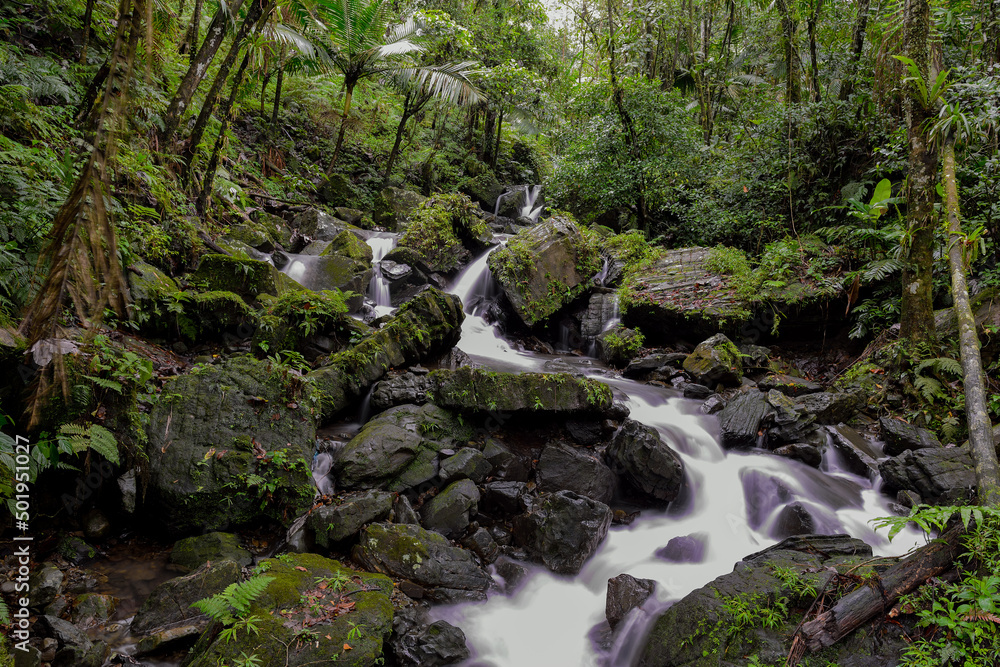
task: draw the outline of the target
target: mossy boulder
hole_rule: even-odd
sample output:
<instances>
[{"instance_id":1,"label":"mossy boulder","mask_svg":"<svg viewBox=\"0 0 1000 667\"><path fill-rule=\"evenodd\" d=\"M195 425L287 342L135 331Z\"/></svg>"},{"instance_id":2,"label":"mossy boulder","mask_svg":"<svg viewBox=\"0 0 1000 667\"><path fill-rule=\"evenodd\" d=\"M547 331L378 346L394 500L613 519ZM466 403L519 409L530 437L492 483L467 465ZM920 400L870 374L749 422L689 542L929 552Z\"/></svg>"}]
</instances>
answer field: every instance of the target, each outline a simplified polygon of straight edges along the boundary
<instances>
[{"instance_id":1,"label":"mossy boulder","mask_svg":"<svg viewBox=\"0 0 1000 667\"><path fill-rule=\"evenodd\" d=\"M235 356L218 365L198 367L165 383L159 400L151 412L148 425L149 481L146 504L150 518L173 532L204 532L261 520L289 521L310 505L314 491L308 466L315 440L314 394L309 384L281 367L246 356Z\"/></svg>"},{"instance_id":2,"label":"mossy boulder","mask_svg":"<svg viewBox=\"0 0 1000 667\"><path fill-rule=\"evenodd\" d=\"M393 506L393 494L386 492L369 490L355 493L343 494L336 498L334 504L323 506L313 510L307 521L307 526L315 532L316 543L321 546L327 548L334 544L357 534L365 524L388 519Z\"/></svg>"},{"instance_id":3,"label":"mossy boulder","mask_svg":"<svg viewBox=\"0 0 1000 667\"><path fill-rule=\"evenodd\" d=\"M580 230L572 220L566 217L553 217L518 234L509 240L507 244L490 255L489 268L503 288L514 313L527 326L531 327L543 321L591 287L593 276L600 270L602 262L595 246Z\"/></svg>"},{"instance_id":4,"label":"mossy boulder","mask_svg":"<svg viewBox=\"0 0 1000 667\"><path fill-rule=\"evenodd\" d=\"M527 510L513 519L513 535L516 543L526 548L532 556L541 561L552 571L559 574L577 574L604 540L612 519L612 512L608 506L596 500L563 490L536 498L526 497Z\"/></svg>"},{"instance_id":5,"label":"mossy boulder","mask_svg":"<svg viewBox=\"0 0 1000 667\"><path fill-rule=\"evenodd\" d=\"M454 273L471 259L473 251L481 251L488 247L492 240L492 233L479 215L480 211L466 196L454 195L437 195L420 203L410 215L410 222L399 242L399 248L413 249L421 259L421 264L432 272Z\"/></svg>"},{"instance_id":6,"label":"mossy boulder","mask_svg":"<svg viewBox=\"0 0 1000 667\"><path fill-rule=\"evenodd\" d=\"M242 567L252 564L254 558L241 544L238 536L231 533L213 532L204 535L194 536L180 540L174 544L169 560L172 564L188 570L195 570L207 562L230 560L235 562Z\"/></svg>"},{"instance_id":7,"label":"mossy boulder","mask_svg":"<svg viewBox=\"0 0 1000 667\"><path fill-rule=\"evenodd\" d=\"M300 255L282 258L281 276L291 280L298 289L305 288L313 291L338 290L345 292L353 292L355 296L351 304L353 311L358 308L372 275L370 262L359 260L340 254L329 253L318 255Z\"/></svg>"},{"instance_id":8,"label":"mossy boulder","mask_svg":"<svg viewBox=\"0 0 1000 667\"><path fill-rule=\"evenodd\" d=\"M310 208L296 215L290 224L303 235L314 241L329 242L345 231L350 231L359 236L364 236L367 232L348 222L316 208Z\"/></svg>"},{"instance_id":9,"label":"mossy boulder","mask_svg":"<svg viewBox=\"0 0 1000 667\"><path fill-rule=\"evenodd\" d=\"M756 655L761 664L783 664L789 652L791 635L816 596L809 592L823 589L831 570L863 576L872 572L871 566L855 568L871 556L871 548L858 539L842 536L802 536L790 538L761 552L748 556L736 565L733 572L719 577L676 602L657 618L642 645L636 665L643 667L713 667L744 663L739 656ZM877 632L872 632L869 624L818 656L820 664L846 664L847 657L878 656L877 664L898 660L906 645L901 627L882 624Z\"/></svg>"},{"instance_id":10,"label":"mossy boulder","mask_svg":"<svg viewBox=\"0 0 1000 667\"><path fill-rule=\"evenodd\" d=\"M358 200L358 193L354 186L348 178L342 174L331 174L317 187L317 193L321 201L326 204L333 207L348 207L356 205Z\"/></svg>"},{"instance_id":11,"label":"mossy boulder","mask_svg":"<svg viewBox=\"0 0 1000 667\"><path fill-rule=\"evenodd\" d=\"M275 267L267 262L218 254L210 254L202 257L198 268L191 277L195 283L203 285L206 291L225 291L237 294L251 304L259 294L277 295L279 291L279 280Z\"/></svg>"},{"instance_id":12,"label":"mossy boulder","mask_svg":"<svg viewBox=\"0 0 1000 667\"><path fill-rule=\"evenodd\" d=\"M462 479L448 485L425 504L421 510L422 523L427 528L451 537L458 537L469 527L470 519L477 513L480 493L474 482L468 479Z\"/></svg>"},{"instance_id":13,"label":"mossy boulder","mask_svg":"<svg viewBox=\"0 0 1000 667\"><path fill-rule=\"evenodd\" d=\"M390 600L393 586L389 577L352 570L333 560L314 554L294 554L263 561L267 569L264 575L272 579L251 606L248 614L254 617L259 633L239 633L236 639L228 641L211 628L202 635L184 663L185 667L215 667L220 664L233 664L243 656L256 655L261 665L280 665L290 667L325 664L344 665L348 667L370 667L382 663L384 646L392 631L393 606Z\"/></svg>"},{"instance_id":14,"label":"mossy boulder","mask_svg":"<svg viewBox=\"0 0 1000 667\"><path fill-rule=\"evenodd\" d=\"M365 394L368 388L391 368L416 363L448 349L459 339L464 316L460 299L435 289L427 289L400 307L392 319L353 347L331 356L324 366L310 373L309 377L320 391L322 399L321 409L324 418L332 417Z\"/></svg>"},{"instance_id":15,"label":"mossy boulder","mask_svg":"<svg viewBox=\"0 0 1000 667\"><path fill-rule=\"evenodd\" d=\"M344 488L381 488L391 491L402 491L419 485L436 477L439 471L439 453L444 449L455 450L467 444L472 435L471 428L462 425L453 414L434 405L404 406L392 408L370 420L354 438L347 443L334 464L333 470L340 485Z\"/></svg>"},{"instance_id":16,"label":"mossy boulder","mask_svg":"<svg viewBox=\"0 0 1000 667\"><path fill-rule=\"evenodd\" d=\"M485 170L474 176L468 177L459 182L457 189L462 193L479 202L487 211L491 212L495 210L498 197L504 193L504 187L491 170Z\"/></svg>"},{"instance_id":17,"label":"mossy boulder","mask_svg":"<svg viewBox=\"0 0 1000 667\"><path fill-rule=\"evenodd\" d=\"M452 546L442 535L411 524L373 523L362 532L359 543L352 552L354 559L370 569L395 577L409 580L429 590L427 596L440 601L485 600L485 591L492 583L492 578L478 563L471 552Z\"/></svg>"},{"instance_id":18,"label":"mossy boulder","mask_svg":"<svg viewBox=\"0 0 1000 667\"><path fill-rule=\"evenodd\" d=\"M683 361L683 368L696 382L711 387L719 383L734 386L739 385L743 371L741 355L738 348L723 334L719 333L700 343L690 355Z\"/></svg>"},{"instance_id":19,"label":"mossy boulder","mask_svg":"<svg viewBox=\"0 0 1000 667\"><path fill-rule=\"evenodd\" d=\"M404 231L418 205L427 199L421 195L413 191L392 187L388 187L381 191L376 199L373 217L374 223L391 231Z\"/></svg>"},{"instance_id":20,"label":"mossy boulder","mask_svg":"<svg viewBox=\"0 0 1000 667\"><path fill-rule=\"evenodd\" d=\"M368 244L364 242L353 232L346 230L336 235L323 250L320 255L340 255L360 262L371 263L373 256L372 248Z\"/></svg>"}]
</instances>

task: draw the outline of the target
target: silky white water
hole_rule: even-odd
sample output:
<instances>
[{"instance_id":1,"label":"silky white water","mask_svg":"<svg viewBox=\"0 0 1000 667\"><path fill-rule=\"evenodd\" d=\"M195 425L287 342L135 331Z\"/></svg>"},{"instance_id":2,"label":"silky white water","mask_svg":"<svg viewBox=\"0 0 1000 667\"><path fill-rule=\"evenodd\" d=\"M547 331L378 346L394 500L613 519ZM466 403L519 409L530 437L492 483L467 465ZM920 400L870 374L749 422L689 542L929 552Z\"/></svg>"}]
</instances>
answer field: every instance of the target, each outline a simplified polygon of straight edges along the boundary
<instances>
[{"instance_id":1,"label":"silky white water","mask_svg":"<svg viewBox=\"0 0 1000 667\"><path fill-rule=\"evenodd\" d=\"M367 239L366 243L371 247L373 254L372 265L373 271L366 295L374 304L376 315L380 316L390 313L394 310L391 301L390 287L388 282L384 277L381 263L386 254L396 247L399 235L386 233L376 233Z\"/></svg>"},{"instance_id":2,"label":"silky white water","mask_svg":"<svg viewBox=\"0 0 1000 667\"><path fill-rule=\"evenodd\" d=\"M538 566L531 566L531 575L511 594L492 593L486 602L434 607L433 614L463 628L473 655L467 665L500 667L626 665L641 641L646 624L625 622L620 628L615 646L609 653L598 649L590 634L604 622L607 579L624 573L657 581L655 596L642 607L654 610L731 571L737 561L778 541L768 535L779 510L794 500L810 509L823 533L848 533L869 543L879 555L898 555L923 542L921 534L907 528L890 543L869 526L870 519L891 514L888 499L877 492L870 481L845 471L834 456L825 458L822 472L793 460L762 453L725 452L719 445L717 419L698 413L699 402L678 397L676 391L623 379L599 368L592 360L568 358L557 363L550 357L513 350L477 312L490 289L485 252L459 278L451 291L463 298L467 314L459 346L479 362L497 368L542 371L554 364L570 366L609 384L630 409L631 418L655 428L684 461L687 487L667 511L643 511L631 526L613 527L600 548L576 577L557 576ZM654 556L672 537L698 535L706 545L704 559L697 563L672 563Z\"/></svg>"}]
</instances>

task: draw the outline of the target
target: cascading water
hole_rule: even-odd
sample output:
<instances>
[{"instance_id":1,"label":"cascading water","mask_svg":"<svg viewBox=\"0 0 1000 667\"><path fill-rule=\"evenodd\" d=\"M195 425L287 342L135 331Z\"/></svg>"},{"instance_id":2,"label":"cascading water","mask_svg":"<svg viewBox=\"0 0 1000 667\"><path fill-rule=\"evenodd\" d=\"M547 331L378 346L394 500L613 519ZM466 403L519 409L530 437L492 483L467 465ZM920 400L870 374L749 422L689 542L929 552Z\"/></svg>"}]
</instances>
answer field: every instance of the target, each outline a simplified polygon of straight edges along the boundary
<instances>
[{"instance_id":1,"label":"cascading water","mask_svg":"<svg viewBox=\"0 0 1000 667\"><path fill-rule=\"evenodd\" d=\"M535 204L541 191L541 185L532 185L527 188L525 195L525 202L519 212L519 216L531 219L532 223L537 222L543 207Z\"/></svg>"},{"instance_id":2,"label":"cascading water","mask_svg":"<svg viewBox=\"0 0 1000 667\"><path fill-rule=\"evenodd\" d=\"M377 316L381 316L393 311L389 285L383 274L382 267L382 261L386 254L395 248L398 239L398 235L386 233L377 233L367 239L367 243L372 249L373 255L372 264L373 272L366 296L374 303Z\"/></svg>"},{"instance_id":3,"label":"cascading water","mask_svg":"<svg viewBox=\"0 0 1000 667\"><path fill-rule=\"evenodd\" d=\"M696 401L679 398L673 390L631 381L594 369L592 360L578 359L581 371L609 384L630 409L631 418L655 428L685 462L687 491L664 512L644 511L631 526L612 528L601 547L574 579L557 576L540 567L530 567L531 573L514 591L492 594L486 602L435 607L432 613L464 630L474 657L466 664L516 667L539 665L629 666L652 619L668 600L675 600L732 569L737 560L777 542L773 532L779 512L793 501L809 509L822 532L847 532L868 542L881 555L900 555L923 539L909 528L890 543L867 526L870 519L890 514L889 504L869 479L847 472L833 456L825 458L822 472L793 460L762 453L725 452L718 443L716 418L700 415ZM514 352L481 316L494 286L486 266L487 252L461 274L451 291L461 297L467 314L459 347L486 365L503 368L513 361L522 369L540 371L555 363L548 356ZM607 580L622 573L657 581L656 593L618 629L611 652L602 652L591 639L595 629L603 626ZM672 537L689 536L703 545L703 557L697 562L674 563L655 556ZM558 365L574 362L568 357Z\"/></svg>"}]
</instances>

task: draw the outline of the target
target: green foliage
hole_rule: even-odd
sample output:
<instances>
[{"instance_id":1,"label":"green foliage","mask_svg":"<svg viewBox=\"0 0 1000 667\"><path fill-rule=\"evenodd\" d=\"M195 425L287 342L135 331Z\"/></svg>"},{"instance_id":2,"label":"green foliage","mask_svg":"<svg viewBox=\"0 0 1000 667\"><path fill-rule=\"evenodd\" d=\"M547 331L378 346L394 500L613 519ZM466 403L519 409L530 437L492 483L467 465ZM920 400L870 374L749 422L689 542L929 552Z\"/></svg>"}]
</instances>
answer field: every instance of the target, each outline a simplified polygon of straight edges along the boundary
<instances>
[{"instance_id":1,"label":"green foliage","mask_svg":"<svg viewBox=\"0 0 1000 667\"><path fill-rule=\"evenodd\" d=\"M398 242L399 247L411 248L420 254L431 268L448 271L457 268L459 255L464 252L463 241L477 247L490 237L489 229L479 215L479 209L467 196L460 194L435 195L418 206L405 232Z\"/></svg>"},{"instance_id":2,"label":"green foliage","mask_svg":"<svg viewBox=\"0 0 1000 667\"><path fill-rule=\"evenodd\" d=\"M68 451L75 455L81 454L91 450L99 454L115 465L119 464L118 443L113 434L102 426L95 424L90 424L83 426L76 424L63 424L57 437L62 451Z\"/></svg>"},{"instance_id":3,"label":"green foliage","mask_svg":"<svg viewBox=\"0 0 1000 667\"><path fill-rule=\"evenodd\" d=\"M258 634L256 625L257 617L249 612L255 601L265 590L274 577L262 575L256 575L244 581L231 584L222 592L200 600L190 605L224 626L220 636L226 641L238 640L238 633L242 630Z\"/></svg>"},{"instance_id":4,"label":"green foliage","mask_svg":"<svg viewBox=\"0 0 1000 667\"><path fill-rule=\"evenodd\" d=\"M614 365L623 365L635 358L642 348L645 341L644 336L639 329L627 329L619 323L616 328L602 336L605 355Z\"/></svg>"}]
</instances>

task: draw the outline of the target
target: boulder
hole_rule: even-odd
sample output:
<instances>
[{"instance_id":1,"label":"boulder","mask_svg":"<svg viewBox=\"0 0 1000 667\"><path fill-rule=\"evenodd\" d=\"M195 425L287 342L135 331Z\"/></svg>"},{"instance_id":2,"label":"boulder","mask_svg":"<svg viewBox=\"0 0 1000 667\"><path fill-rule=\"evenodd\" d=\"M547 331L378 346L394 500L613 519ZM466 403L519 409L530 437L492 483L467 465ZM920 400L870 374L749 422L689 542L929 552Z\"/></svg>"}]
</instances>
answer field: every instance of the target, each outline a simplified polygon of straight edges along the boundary
<instances>
[{"instance_id":1,"label":"boulder","mask_svg":"<svg viewBox=\"0 0 1000 667\"><path fill-rule=\"evenodd\" d=\"M72 603L71 620L78 628L87 628L106 624L112 620L120 599L110 595L91 593L86 593L75 597Z\"/></svg>"},{"instance_id":2,"label":"boulder","mask_svg":"<svg viewBox=\"0 0 1000 667\"><path fill-rule=\"evenodd\" d=\"M926 503L956 505L971 501L975 496L976 479L973 459L968 446L950 448L935 448L903 451L900 455L886 459L880 463L878 467L887 490L894 493L901 490L917 492Z\"/></svg>"},{"instance_id":3,"label":"boulder","mask_svg":"<svg viewBox=\"0 0 1000 667\"><path fill-rule=\"evenodd\" d=\"M492 470L492 466L486 458L479 450L469 447L465 447L460 449L453 455L440 462L439 474L443 482L448 483L461 479L468 479L477 484L483 481Z\"/></svg>"},{"instance_id":4,"label":"boulder","mask_svg":"<svg viewBox=\"0 0 1000 667\"><path fill-rule=\"evenodd\" d=\"M150 413L148 426L149 478L146 505L151 517L173 532L217 530L270 517L280 521L299 514L310 506L314 491L308 465L316 436L315 418L309 406L315 396L309 384L270 363L246 355L232 357L220 364L196 368L165 382L161 396ZM260 502L266 492L269 502Z\"/></svg>"},{"instance_id":5,"label":"boulder","mask_svg":"<svg viewBox=\"0 0 1000 667\"><path fill-rule=\"evenodd\" d=\"M527 484L522 481L497 481L486 483L483 487L481 510L497 518L510 516L522 510L521 502L526 492Z\"/></svg>"},{"instance_id":6,"label":"boulder","mask_svg":"<svg viewBox=\"0 0 1000 667\"><path fill-rule=\"evenodd\" d=\"M204 285L207 291L219 291L235 293L249 303L253 303L259 294L279 295L280 281L277 269L268 262L217 254L209 254L202 257L198 267L191 279Z\"/></svg>"},{"instance_id":7,"label":"boulder","mask_svg":"<svg viewBox=\"0 0 1000 667\"><path fill-rule=\"evenodd\" d=\"M816 419L815 415L807 413L803 405L787 395L775 389L770 389L767 394L767 402L772 408L771 421L773 425L767 430L767 440L770 447L776 444L789 443L807 439L816 429L815 423Z\"/></svg>"},{"instance_id":8,"label":"boulder","mask_svg":"<svg viewBox=\"0 0 1000 667\"><path fill-rule=\"evenodd\" d=\"M51 615L40 615L34 623L32 635L39 637L52 638L56 640L56 649L54 655L47 663L52 667L100 667L108 653L108 646L103 642L91 642L85 633L65 620ZM17 663L20 664L20 656Z\"/></svg>"},{"instance_id":9,"label":"boulder","mask_svg":"<svg viewBox=\"0 0 1000 667\"><path fill-rule=\"evenodd\" d=\"M240 632L231 640L212 628L203 634L188 655L186 665L192 667L215 667L222 664L234 665L253 653L261 666L306 667L334 662L369 667L379 664L391 633L394 611L390 597L393 593L393 581L382 575L352 570L333 560L314 554L288 554L281 558L262 561L267 569L264 576L270 579L263 591L250 605L248 615L253 615L259 632ZM330 660L333 655L341 656L341 660Z\"/></svg>"},{"instance_id":10,"label":"boulder","mask_svg":"<svg viewBox=\"0 0 1000 667\"><path fill-rule=\"evenodd\" d=\"M817 424L835 424L851 420L864 405L864 401L860 393L850 392L821 392L801 396L796 399L803 407L806 413L814 415Z\"/></svg>"},{"instance_id":11,"label":"boulder","mask_svg":"<svg viewBox=\"0 0 1000 667\"><path fill-rule=\"evenodd\" d=\"M456 449L467 443L471 436L471 429L462 425L451 413L433 405L419 406L400 406L390 409L370 420L354 438L346 444L334 463L333 472L341 488L378 488L393 491L402 491L416 486L435 478L439 472L439 451L447 449Z\"/></svg>"},{"instance_id":12,"label":"boulder","mask_svg":"<svg viewBox=\"0 0 1000 667\"><path fill-rule=\"evenodd\" d=\"M380 194L376 201L376 205L373 214L373 219L376 224L391 231L403 231L417 208L427 198L415 192L393 187L386 187Z\"/></svg>"},{"instance_id":13,"label":"boulder","mask_svg":"<svg viewBox=\"0 0 1000 667\"><path fill-rule=\"evenodd\" d=\"M767 400L767 395L757 390L750 390L738 394L728 402L719 414L721 444L725 449L744 448L749 448L757 446L762 426L775 412Z\"/></svg>"},{"instance_id":14,"label":"boulder","mask_svg":"<svg viewBox=\"0 0 1000 667\"><path fill-rule=\"evenodd\" d=\"M530 474L530 460L523 456L515 453L495 439L488 439L483 448L483 454L494 468L493 478L515 482L526 482Z\"/></svg>"},{"instance_id":15,"label":"boulder","mask_svg":"<svg viewBox=\"0 0 1000 667\"><path fill-rule=\"evenodd\" d=\"M576 449L564 444L558 443L548 445L542 450L538 463L536 474L536 484L541 491L553 491L568 490L606 504L610 503L615 487L615 475L597 456Z\"/></svg>"},{"instance_id":16,"label":"boulder","mask_svg":"<svg viewBox=\"0 0 1000 667\"><path fill-rule=\"evenodd\" d=\"M253 563L253 558L249 551L243 548L237 535L231 533L213 532L204 535L189 537L175 543L171 552L169 562L188 571L196 570L207 562L214 562L224 560L232 560L242 567L248 566Z\"/></svg>"},{"instance_id":17,"label":"boulder","mask_svg":"<svg viewBox=\"0 0 1000 667\"><path fill-rule=\"evenodd\" d=\"M684 468L681 459L667 444L663 442L655 429L632 420L627 420L609 445L605 455L609 465L614 472L634 489L655 502L669 502L675 499L679 493L684 481Z\"/></svg>"},{"instance_id":18,"label":"boulder","mask_svg":"<svg viewBox=\"0 0 1000 667\"><path fill-rule=\"evenodd\" d=\"M589 288L593 277L602 266L599 255L583 236L573 221L564 217L553 217L511 238L506 245L490 255L488 264L494 276L503 288L514 313L527 326L531 327L546 319Z\"/></svg>"},{"instance_id":19,"label":"boulder","mask_svg":"<svg viewBox=\"0 0 1000 667\"><path fill-rule=\"evenodd\" d=\"M598 548L606 535L613 513L605 504L569 491L560 491L528 500L526 512L515 517L513 521L515 542L528 550L529 554L541 561L552 571L559 574L577 574L585 562Z\"/></svg>"},{"instance_id":20,"label":"boulder","mask_svg":"<svg viewBox=\"0 0 1000 667\"><path fill-rule=\"evenodd\" d=\"M328 242L344 231L352 231L363 232L352 224L344 220L317 209L308 209L294 216L291 225L303 235L316 241Z\"/></svg>"},{"instance_id":21,"label":"boulder","mask_svg":"<svg viewBox=\"0 0 1000 667\"><path fill-rule=\"evenodd\" d=\"M292 281L291 285L315 291L332 290L350 291L360 295L348 300L348 304L355 310L360 306L360 300L372 278L372 268L369 261L356 259L344 255L326 252L318 256L306 255L285 256L287 261L282 265L282 275ZM280 253L274 253L276 258Z\"/></svg>"},{"instance_id":22,"label":"boulder","mask_svg":"<svg viewBox=\"0 0 1000 667\"><path fill-rule=\"evenodd\" d=\"M776 390L788 396L795 397L818 392L823 391L822 385L804 378L797 377L784 374L772 373L757 382L757 387L763 391L767 391Z\"/></svg>"},{"instance_id":23,"label":"boulder","mask_svg":"<svg viewBox=\"0 0 1000 667\"><path fill-rule=\"evenodd\" d=\"M587 308L579 316L581 338L586 341L594 341L613 320L617 320L619 314L618 297L615 291L608 289L597 289L590 296L587 303Z\"/></svg>"},{"instance_id":24,"label":"boulder","mask_svg":"<svg viewBox=\"0 0 1000 667\"><path fill-rule=\"evenodd\" d=\"M890 417L880 417L879 422L880 430L885 444L883 449L887 456L897 456L907 450L913 450L942 447L943 445L933 433L927 430Z\"/></svg>"},{"instance_id":25,"label":"boulder","mask_svg":"<svg viewBox=\"0 0 1000 667\"><path fill-rule=\"evenodd\" d=\"M466 639L462 630L442 620L431 623L415 608L406 608L397 612L393 620L393 632L390 643L397 667L440 667L461 663L471 656L466 644Z\"/></svg>"},{"instance_id":26,"label":"boulder","mask_svg":"<svg viewBox=\"0 0 1000 667\"><path fill-rule=\"evenodd\" d=\"M796 535L811 534L816 532L816 519L810 511L803 503L797 501L787 505L780 510L771 531L771 537L782 539Z\"/></svg>"},{"instance_id":27,"label":"boulder","mask_svg":"<svg viewBox=\"0 0 1000 667\"><path fill-rule=\"evenodd\" d=\"M497 199L504 194L504 186L490 169L484 169L478 175L466 177L457 184L458 191L479 202L486 211L493 212L497 207Z\"/></svg>"},{"instance_id":28,"label":"boulder","mask_svg":"<svg viewBox=\"0 0 1000 667\"><path fill-rule=\"evenodd\" d=\"M368 569L411 581L428 590L429 597L435 600L451 602L486 599L485 591L492 583L491 577L475 560L472 553L453 546L440 534L409 524L374 523L364 529L358 544L352 552L353 557Z\"/></svg>"},{"instance_id":29,"label":"boulder","mask_svg":"<svg viewBox=\"0 0 1000 667\"><path fill-rule=\"evenodd\" d=\"M358 194L350 180L343 174L334 173L329 175L317 186L317 194L322 202L331 206L341 208L355 203L358 198Z\"/></svg>"},{"instance_id":30,"label":"boulder","mask_svg":"<svg viewBox=\"0 0 1000 667\"><path fill-rule=\"evenodd\" d=\"M704 559L707 547L708 533L699 533L683 536L679 536L669 539L667 545L655 551L654 555L658 558L671 562L684 563L701 563Z\"/></svg>"},{"instance_id":31,"label":"boulder","mask_svg":"<svg viewBox=\"0 0 1000 667\"><path fill-rule=\"evenodd\" d=\"M470 550L480 557L483 563L488 564L494 563L500 555L499 546L494 539L490 531L485 528L480 527L462 541L462 547Z\"/></svg>"},{"instance_id":32,"label":"boulder","mask_svg":"<svg viewBox=\"0 0 1000 667\"><path fill-rule=\"evenodd\" d=\"M815 447L807 443L793 443L776 448L771 452L776 455L797 460L817 469L822 461L822 453Z\"/></svg>"},{"instance_id":33,"label":"boulder","mask_svg":"<svg viewBox=\"0 0 1000 667\"><path fill-rule=\"evenodd\" d=\"M720 333L715 335L700 343L691 354L686 357L683 363L683 369L698 383L712 387L720 383L731 386L738 386L743 372L740 352L736 347L725 335Z\"/></svg>"},{"instance_id":34,"label":"boulder","mask_svg":"<svg viewBox=\"0 0 1000 667\"><path fill-rule=\"evenodd\" d=\"M54 563L46 562L40 568L30 575L28 582L30 594L30 609L41 611L52 603L61 592L64 579L64 574Z\"/></svg>"},{"instance_id":35,"label":"boulder","mask_svg":"<svg viewBox=\"0 0 1000 667\"><path fill-rule=\"evenodd\" d=\"M393 507L393 494L386 492L370 490L351 494L340 495L335 504L327 505L314 509L307 520L307 526L315 531L316 543L327 549L333 544L356 535L365 524L388 519Z\"/></svg>"},{"instance_id":36,"label":"boulder","mask_svg":"<svg viewBox=\"0 0 1000 667\"><path fill-rule=\"evenodd\" d=\"M480 497L480 493L474 482L468 479L462 479L449 485L425 504L421 509L422 523L426 528L450 537L461 535L469 525L470 517L476 514Z\"/></svg>"},{"instance_id":37,"label":"boulder","mask_svg":"<svg viewBox=\"0 0 1000 667\"><path fill-rule=\"evenodd\" d=\"M673 667L745 663L739 656L756 655L761 664L783 664L788 654L788 640L815 597L805 591L805 584L816 590L822 589L832 568L850 568L870 557L871 549L862 542L844 535L791 538L762 552L747 556L729 573L692 592L662 612L655 620L648 635L643 641L635 664L644 667ZM901 628L887 631L880 617L877 622L879 630L853 633L822 657L842 665L857 655L878 656L879 660L898 660L907 647ZM761 615L765 611L772 622L766 625L739 618L739 614ZM790 589L778 574L790 572L803 584ZM777 598L784 598L784 608L774 605ZM721 656L732 656L732 661L720 661Z\"/></svg>"},{"instance_id":38,"label":"boulder","mask_svg":"<svg viewBox=\"0 0 1000 667\"><path fill-rule=\"evenodd\" d=\"M461 324L464 318L460 298L432 289L427 289L400 307L389 321L351 348L330 356L322 367L309 373L309 377L320 392L321 400L320 407L323 418L330 418L364 396L370 386L393 367L401 367L424 360L453 346L461 334Z\"/></svg>"},{"instance_id":39,"label":"boulder","mask_svg":"<svg viewBox=\"0 0 1000 667\"><path fill-rule=\"evenodd\" d=\"M372 263L373 255L373 249L359 237L358 233L348 230L344 230L333 237L320 253L321 256L338 255L368 264Z\"/></svg>"},{"instance_id":40,"label":"boulder","mask_svg":"<svg viewBox=\"0 0 1000 667\"><path fill-rule=\"evenodd\" d=\"M655 581L647 579L637 579L627 574L621 574L608 580L608 585L606 599L606 619L613 630L629 612L643 603L653 592L655 588Z\"/></svg>"},{"instance_id":41,"label":"boulder","mask_svg":"<svg viewBox=\"0 0 1000 667\"><path fill-rule=\"evenodd\" d=\"M842 424L835 426L829 426L825 428L830 435L832 443L839 453L850 470L856 474L866 477L871 476L879 471L878 459L879 455L872 446L860 433L848 426Z\"/></svg>"},{"instance_id":42,"label":"boulder","mask_svg":"<svg viewBox=\"0 0 1000 667\"><path fill-rule=\"evenodd\" d=\"M130 629L133 634L141 637L137 653L143 655L186 640L190 643L213 623L209 617L190 605L204 598L220 593L240 578L240 566L232 560L222 560L203 565L192 573L166 581L155 588L142 604L132 620Z\"/></svg>"},{"instance_id":43,"label":"boulder","mask_svg":"<svg viewBox=\"0 0 1000 667\"><path fill-rule=\"evenodd\" d=\"M635 379L643 377L654 371L673 366L683 362L689 356L682 353L656 353L646 355L630 362L623 371L622 374L626 377Z\"/></svg>"}]
</instances>

